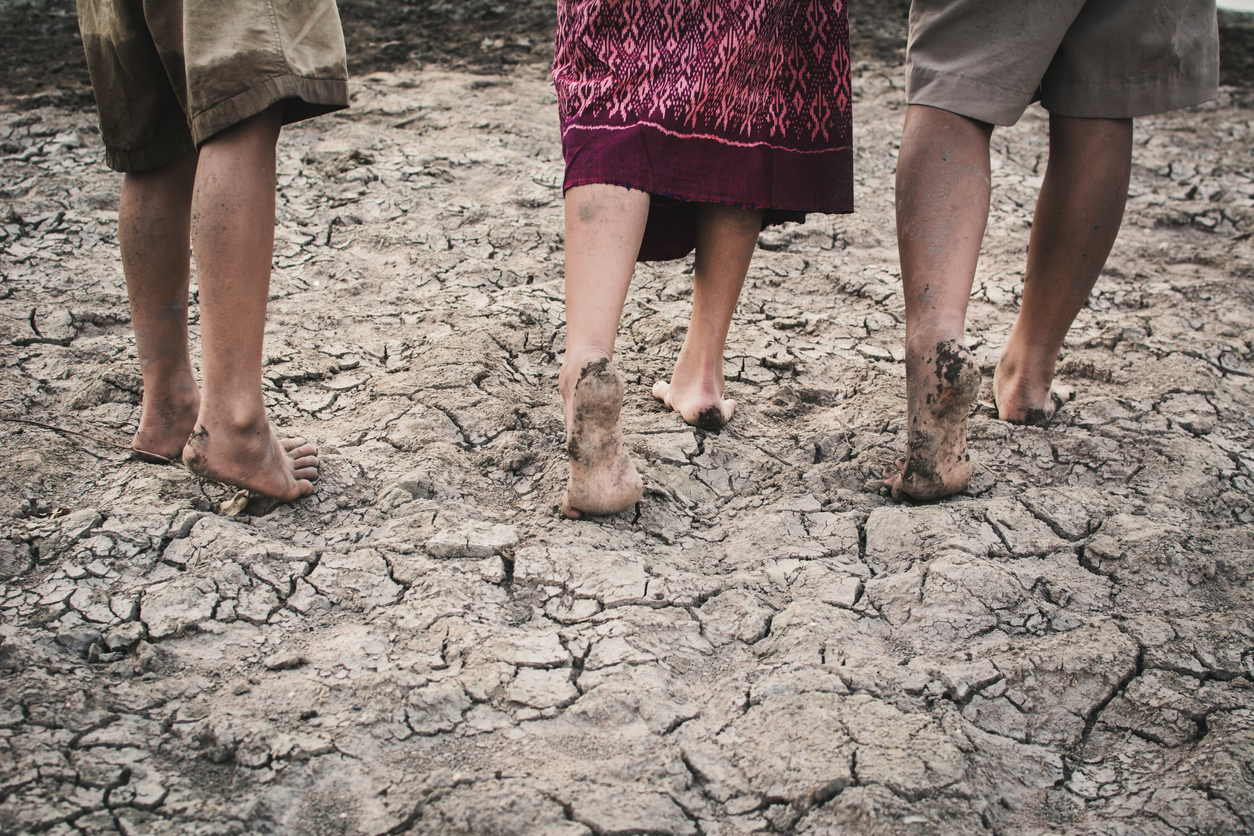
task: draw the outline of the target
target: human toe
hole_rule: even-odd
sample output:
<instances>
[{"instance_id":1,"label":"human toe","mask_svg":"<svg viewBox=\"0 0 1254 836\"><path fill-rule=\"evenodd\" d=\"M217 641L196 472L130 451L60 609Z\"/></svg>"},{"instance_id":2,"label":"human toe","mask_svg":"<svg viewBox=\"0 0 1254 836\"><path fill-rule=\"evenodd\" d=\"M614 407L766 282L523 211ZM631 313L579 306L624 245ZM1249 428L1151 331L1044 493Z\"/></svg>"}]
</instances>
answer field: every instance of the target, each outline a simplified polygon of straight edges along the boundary
<instances>
[{"instance_id":1,"label":"human toe","mask_svg":"<svg viewBox=\"0 0 1254 836\"><path fill-rule=\"evenodd\" d=\"M294 459L316 455L317 450L315 445L302 438L292 438L282 439L281 443L285 451Z\"/></svg>"}]
</instances>

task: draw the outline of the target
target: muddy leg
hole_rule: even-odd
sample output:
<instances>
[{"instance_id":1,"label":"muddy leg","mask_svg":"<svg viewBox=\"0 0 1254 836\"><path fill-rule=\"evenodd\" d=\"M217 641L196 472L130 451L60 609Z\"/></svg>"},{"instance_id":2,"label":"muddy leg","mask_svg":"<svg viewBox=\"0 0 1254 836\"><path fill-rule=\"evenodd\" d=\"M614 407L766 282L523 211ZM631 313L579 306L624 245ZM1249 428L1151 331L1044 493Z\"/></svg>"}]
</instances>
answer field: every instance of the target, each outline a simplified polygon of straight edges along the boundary
<instances>
[{"instance_id":1,"label":"muddy leg","mask_svg":"<svg viewBox=\"0 0 1254 836\"><path fill-rule=\"evenodd\" d=\"M1003 350L994 378L994 393L1000 418L1016 423L1047 424L1061 404L1075 396L1072 389L1054 384L1055 362L1069 328L1087 300L1117 236L1125 206L1130 175L1133 120L1085 119L1050 115L1050 156L1031 231L1022 305L1015 327Z\"/></svg>"},{"instance_id":2,"label":"muddy leg","mask_svg":"<svg viewBox=\"0 0 1254 836\"><path fill-rule=\"evenodd\" d=\"M899 156L896 186L897 229L906 309L906 351L909 436L907 457L898 463L899 472L885 478L895 498L933 499L961 490L969 480L971 468L966 447L966 420L979 388L979 372L963 342L965 313L987 220L990 197L989 142L993 126L935 108L912 106L908 107Z\"/></svg>"},{"instance_id":3,"label":"muddy leg","mask_svg":"<svg viewBox=\"0 0 1254 836\"><path fill-rule=\"evenodd\" d=\"M652 394L682 416L688 424L711 430L720 429L732 416L737 402L724 398L723 356L729 328L761 227L762 211L705 203L698 211L698 232L691 322L671 379L654 383Z\"/></svg>"},{"instance_id":4,"label":"muddy leg","mask_svg":"<svg viewBox=\"0 0 1254 836\"><path fill-rule=\"evenodd\" d=\"M158 169L125 174L119 207L119 240L143 384L142 410L139 426L131 444L138 457L154 461L177 460L194 427L201 399L191 364L188 343L188 301L190 262L190 211L197 158L193 152Z\"/></svg>"},{"instance_id":5,"label":"muddy leg","mask_svg":"<svg viewBox=\"0 0 1254 836\"><path fill-rule=\"evenodd\" d=\"M623 444L620 416L624 394L623 383L612 362L616 334L648 215L649 194L620 187L599 184L571 188L565 195L566 248L565 267L567 330L566 350L559 376L559 388L563 401L571 473L561 507L567 516L616 513L636 503L644 488Z\"/></svg>"},{"instance_id":6,"label":"muddy leg","mask_svg":"<svg viewBox=\"0 0 1254 836\"><path fill-rule=\"evenodd\" d=\"M265 412L261 381L262 352L273 245L275 202L275 148L280 126L281 106L276 106L215 136L202 146L197 172L192 221L193 245L198 268L202 327L203 395L196 427L183 452L184 463L196 473L287 502L311 493L319 471L315 448L302 439L280 440L273 432Z\"/></svg>"}]
</instances>

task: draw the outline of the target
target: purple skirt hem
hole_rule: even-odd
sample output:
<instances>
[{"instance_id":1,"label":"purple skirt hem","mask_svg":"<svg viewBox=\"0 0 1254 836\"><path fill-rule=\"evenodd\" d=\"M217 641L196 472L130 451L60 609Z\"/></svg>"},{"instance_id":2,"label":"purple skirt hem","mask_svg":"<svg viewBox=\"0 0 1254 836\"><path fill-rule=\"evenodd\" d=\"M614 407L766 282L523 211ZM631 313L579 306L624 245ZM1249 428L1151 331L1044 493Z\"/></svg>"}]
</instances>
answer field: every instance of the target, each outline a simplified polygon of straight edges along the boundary
<instances>
[{"instance_id":1,"label":"purple skirt hem","mask_svg":"<svg viewBox=\"0 0 1254 836\"><path fill-rule=\"evenodd\" d=\"M681 259L696 246L696 203L714 203L765 210L764 225L789 221L803 222L805 213L843 214L853 212L852 149L848 144L818 152L801 152L762 144L750 145L733 144L706 137L676 137L642 124L619 130L600 130L571 124L564 127L563 148L567 164L563 189L598 183L616 185L650 193L654 198L638 261Z\"/></svg>"}]
</instances>

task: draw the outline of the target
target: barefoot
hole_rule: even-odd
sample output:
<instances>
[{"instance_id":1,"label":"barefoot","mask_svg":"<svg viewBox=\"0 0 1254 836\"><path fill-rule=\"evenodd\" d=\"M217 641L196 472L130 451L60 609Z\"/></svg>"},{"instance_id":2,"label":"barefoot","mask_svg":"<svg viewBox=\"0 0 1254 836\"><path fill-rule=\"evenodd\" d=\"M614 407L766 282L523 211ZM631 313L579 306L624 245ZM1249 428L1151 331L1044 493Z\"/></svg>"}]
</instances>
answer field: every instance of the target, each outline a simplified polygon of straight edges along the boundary
<instances>
[{"instance_id":1,"label":"barefoot","mask_svg":"<svg viewBox=\"0 0 1254 836\"><path fill-rule=\"evenodd\" d=\"M920 502L956 493L966 486L971 476L971 466L966 444L966 421L979 389L980 375L969 351L956 340L947 340L917 355L910 350L907 357L909 430L907 458L896 463L897 473L886 474L885 483L891 490L893 499L900 502L905 496Z\"/></svg>"},{"instance_id":2,"label":"barefoot","mask_svg":"<svg viewBox=\"0 0 1254 836\"><path fill-rule=\"evenodd\" d=\"M197 424L183 450L183 463L195 474L287 502L312 494L314 490L312 482L317 479L319 465L316 448L302 438L279 440L263 415L264 425L245 432L211 431L201 423Z\"/></svg>"},{"instance_id":3,"label":"barefoot","mask_svg":"<svg viewBox=\"0 0 1254 836\"><path fill-rule=\"evenodd\" d=\"M1004 373L1000 361L994 372L993 389L993 399L1000 419L1012 423L1033 426L1044 426L1049 424L1063 405L1076 397L1074 388L1050 380L1045 388L1039 384L1033 386L1021 377L1015 381L1009 373ZM1039 392L1045 389L1043 396Z\"/></svg>"},{"instance_id":4,"label":"barefoot","mask_svg":"<svg viewBox=\"0 0 1254 836\"><path fill-rule=\"evenodd\" d=\"M136 457L144 461L166 464L177 462L195 426L200 404L199 389L189 371L185 379L173 386L145 385L142 398L141 415L137 431L133 437L131 447Z\"/></svg>"},{"instance_id":5,"label":"barefoot","mask_svg":"<svg viewBox=\"0 0 1254 836\"><path fill-rule=\"evenodd\" d=\"M679 386L667 381L657 381L652 388L652 395L681 416L687 424L709 431L716 431L722 428L733 416L736 406L735 399L723 399L720 394L681 391Z\"/></svg>"},{"instance_id":6,"label":"barefoot","mask_svg":"<svg viewBox=\"0 0 1254 836\"><path fill-rule=\"evenodd\" d=\"M623 441L620 415L624 397L624 383L608 357L597 357L583 362L572 386L565 379L561 386L564 402L570 475L562 503L563 514L578 519L582 514L607 515L621 511L637 503L643 494L643 483L628 455Z\"/></svg>"}]
</instances>

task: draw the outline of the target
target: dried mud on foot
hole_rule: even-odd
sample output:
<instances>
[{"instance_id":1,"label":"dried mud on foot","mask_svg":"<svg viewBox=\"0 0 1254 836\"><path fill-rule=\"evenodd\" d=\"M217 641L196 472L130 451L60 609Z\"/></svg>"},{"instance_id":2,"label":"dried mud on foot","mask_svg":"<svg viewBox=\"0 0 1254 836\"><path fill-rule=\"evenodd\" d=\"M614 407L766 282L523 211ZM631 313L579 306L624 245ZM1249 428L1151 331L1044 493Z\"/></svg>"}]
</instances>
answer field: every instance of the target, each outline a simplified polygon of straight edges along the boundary
<instances>
[{"instance_id":1,"label":"dried mud on foot","mask_svg":"<svg viewBox=\"0 0 1254 836\"><path fill-rule=\"evenodd\" d=\"M567 477L557 373L562 346L560 158L553 97L542 70L527 66L496 77L424 70L357 77L352 111L285 129L280 147L277 243L265 371L266 404L279 431L315 440L323 467L314 497L221 516L221 496L177 468L140 463L108 445L8 422L0 432L0 832L58 834L420 834L1249 833L1254 826L1254 540L1252 197L1250 101L1225 90L1218 105L1140 121L1127 222L1096 293L1068 340L1059 373L1079 394L1047 428L1012 426L976 413L968 433L976 473L965 492L930 506L893 506L877 486L906 445L902 304L891 216L894 157L903 108L901 69L866 62L855 66L858 214L765 232L731 332L725 372L738 413L719 435L692 428L651 398L646 383L670 373L688 315L691 263L641 267L626 308L616 359L628 387L624 434L648 488L637 508L598 522L561 520L555 510ZM93 113L46 108L0 115L0 411L126 443L138 422L139 382L115 240L118 180L103 169ZM971 304L970 344L988 390L997 353L1014 320L1029 222L1046 155L1043 112L1033 108L1018 127L994 134L992 218Z\"/></svg>"}]
</instances>

